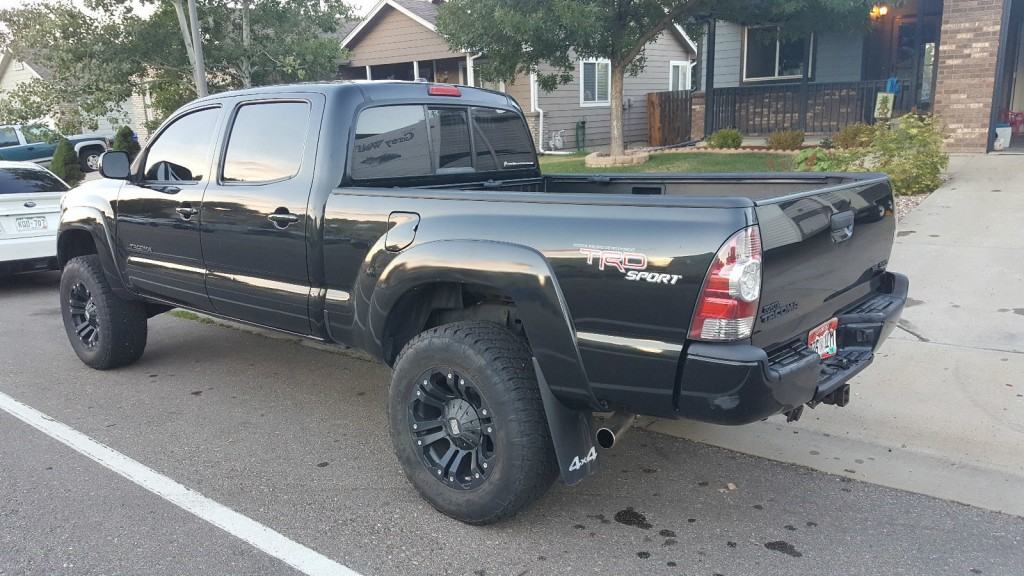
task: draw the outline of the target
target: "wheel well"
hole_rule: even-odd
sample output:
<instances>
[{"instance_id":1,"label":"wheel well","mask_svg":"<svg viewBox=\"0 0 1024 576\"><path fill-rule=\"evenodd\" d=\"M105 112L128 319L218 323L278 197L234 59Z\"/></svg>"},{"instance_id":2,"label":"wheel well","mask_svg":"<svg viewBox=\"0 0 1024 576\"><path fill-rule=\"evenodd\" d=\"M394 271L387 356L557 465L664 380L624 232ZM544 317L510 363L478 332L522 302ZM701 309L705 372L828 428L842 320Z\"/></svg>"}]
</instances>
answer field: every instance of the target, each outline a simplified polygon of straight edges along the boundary
<instances>
[{"instance_id":1,"label":"wheel well","mask_svg":"<svg viewBox=\"0 0 1024 576\"><path fill-rule=\"evenodd\" d=\"M80 229L74 229L63 232L60 236L58 244L58 251L59 265L62 270L65 264L73 258L89 254L94 254L98 253L92 236L88 231Z\"/></svg>"},{"instance_id":2,"label":"wheel well","mask_svg":"<svg viewBox=\"0 0 1024 576\"><path fill-rule=\"evenodd\" d=\"M428 329L445 324L468 320L484 320L502 325L525 338L525 333L514 299L507 295L486 286L456 283L435 283L416 287L401 297L389 315L385 328L383 357L386 363L392 366L398 354L413 337Z\"/></svg>"},{"instance_id":3,"label":"wheel well","mask_svg":"<svg viewBox=\"0 0 1024 576\"><path fill-rule=\"evenodd\" d=\"M97 144L92 144L81 147L78 154L81 158L87 151L94 149L98 149L102 152L104 150L104 146Z\"/></svg>"}]
</instances>

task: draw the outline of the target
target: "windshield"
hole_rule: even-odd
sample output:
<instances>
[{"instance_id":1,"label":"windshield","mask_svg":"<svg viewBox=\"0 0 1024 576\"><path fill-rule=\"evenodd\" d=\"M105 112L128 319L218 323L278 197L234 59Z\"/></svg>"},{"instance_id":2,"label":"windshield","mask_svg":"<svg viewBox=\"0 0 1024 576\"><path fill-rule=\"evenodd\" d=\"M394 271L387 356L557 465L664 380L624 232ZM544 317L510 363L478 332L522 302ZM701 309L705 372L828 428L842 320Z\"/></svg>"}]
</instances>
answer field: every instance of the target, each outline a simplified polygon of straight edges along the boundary
<instances>
[{"instance_id":1,"label":"windshield","mask_svg":"<svg viewBox=\"0 0 1024 576\"><path fill-rule=\"evenodd\" d=\"M17 194L47 192L60 192L69 190L68 186L47 171L40 169L15 167L13 168L0 168L0 195L7 194Z\"/></svg>"}]
</instances>

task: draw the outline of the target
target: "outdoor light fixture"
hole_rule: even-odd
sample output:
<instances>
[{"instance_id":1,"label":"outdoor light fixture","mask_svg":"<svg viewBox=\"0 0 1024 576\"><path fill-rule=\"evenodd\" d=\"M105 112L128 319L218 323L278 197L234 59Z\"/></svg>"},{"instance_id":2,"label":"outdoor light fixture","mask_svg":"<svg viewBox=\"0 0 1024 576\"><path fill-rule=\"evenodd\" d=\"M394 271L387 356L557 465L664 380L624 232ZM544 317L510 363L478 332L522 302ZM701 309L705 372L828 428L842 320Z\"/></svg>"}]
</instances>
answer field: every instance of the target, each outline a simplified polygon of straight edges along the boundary
<instances>
[{"instance_id":1,"label":"outdoor light fixture","mask_svg":"<svg viewBox=\"0 0 1024 576\"><path fill-rule=\"evenodd\" d=\"M887 15L889 10L888 6L884 4L876 4L871 7L870 12L870 17L873 19L878 19Z\"/></svg>"}]
</instances>

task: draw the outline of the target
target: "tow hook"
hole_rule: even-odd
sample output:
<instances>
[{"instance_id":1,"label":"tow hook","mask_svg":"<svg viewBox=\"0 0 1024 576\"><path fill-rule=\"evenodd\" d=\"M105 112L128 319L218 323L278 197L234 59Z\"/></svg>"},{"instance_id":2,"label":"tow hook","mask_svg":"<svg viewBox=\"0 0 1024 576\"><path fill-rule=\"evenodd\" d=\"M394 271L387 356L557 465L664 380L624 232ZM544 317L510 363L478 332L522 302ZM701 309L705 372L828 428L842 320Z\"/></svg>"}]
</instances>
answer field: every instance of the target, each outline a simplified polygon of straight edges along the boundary
<instances>
[{"instance_id":1,"label":"tow hook","mask_svg":"<svg viewBox=\"0 0 1024 576\"><path fill-rule=\"evenodd\" d=\"M627 431L635 419L636 415L631 413L617 412L603 422L602 426L597 429L595 436L596 442L601 448L608 449L612 448L617 442Z\"/></svg>"}]
</instances>

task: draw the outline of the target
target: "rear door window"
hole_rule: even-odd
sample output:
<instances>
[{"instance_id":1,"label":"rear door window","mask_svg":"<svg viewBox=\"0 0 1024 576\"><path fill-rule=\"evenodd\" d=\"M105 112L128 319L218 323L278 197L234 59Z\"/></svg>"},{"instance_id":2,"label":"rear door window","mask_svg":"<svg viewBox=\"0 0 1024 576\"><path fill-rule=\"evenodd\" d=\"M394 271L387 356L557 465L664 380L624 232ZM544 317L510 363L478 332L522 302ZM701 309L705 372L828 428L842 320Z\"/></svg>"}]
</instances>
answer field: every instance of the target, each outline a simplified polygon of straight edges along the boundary
<instances>
[{"instance_id":1,"label":"rear door window","mask_svg":"<svg viewBox=\"0 0 1024 576\"><path fill-rule=\"evenodd\" d=\"M48 192L61 192L69 190L66 184L45 170L33 168L22 168L0 168L0 195L7 194L18 194Z\"/></svg>"},{"instance_id":2,"label":"rear door window","mask_svg":"<svg viewBox=\"0 0 1024 576\"><path fill-rule=\"evenodd\" d=\"M508 110L473 107L472 112L474 127L474 142L476 150L476 170L483 171L531 168L536 166L532 141L520 116Z\"/></svg>"},{"instance_id":3,"label":"rear door window","mask_svg":"<svg viewBox=\"0 0 1024 576\"><path fill-rule=\"evenodd\" d=\"M264 183L284 180L295 177L301 166L308 125L310 106L305 102L268 102L242 105L238 110L230 135L224 161L223 178L224 182L245 183Z\"/></svg>"},{"instance_id":4,"label":"rear door window","mask_svg":"<svg viewBox=\"0 0 1024 576\"><path fill-rule=\"evenodd\" d=\"M387 179L412 176L424 176L432 173L425 114L422 105L410 106L392 106L372 108L363 111L358 118L352 158L352 177L357 180Z\"/></svg>"}]
</instances>

